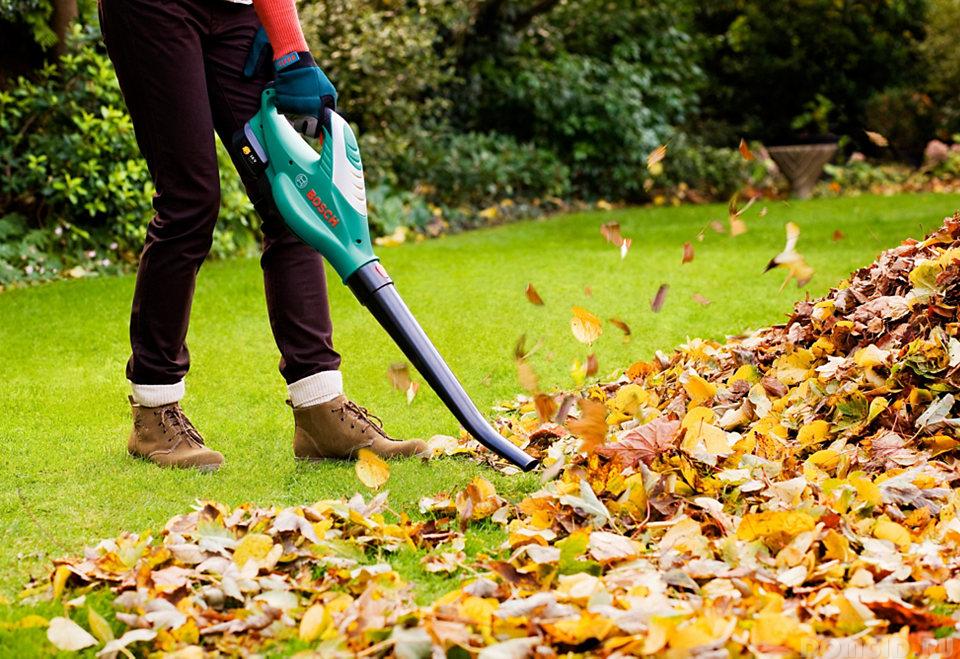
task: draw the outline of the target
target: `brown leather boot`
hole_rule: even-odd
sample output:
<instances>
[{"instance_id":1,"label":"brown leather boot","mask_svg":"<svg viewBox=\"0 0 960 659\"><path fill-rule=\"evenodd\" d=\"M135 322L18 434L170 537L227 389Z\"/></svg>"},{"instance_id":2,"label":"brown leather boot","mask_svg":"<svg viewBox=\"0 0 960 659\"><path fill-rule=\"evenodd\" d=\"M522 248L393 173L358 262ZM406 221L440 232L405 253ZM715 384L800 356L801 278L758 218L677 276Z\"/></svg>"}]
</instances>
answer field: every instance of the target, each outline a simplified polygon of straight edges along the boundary
<instances>
[{"instance_id":1,"label":"brown leather boot","mask_svg":"<svg viewBox=\"0 0 960 659\"><path fill-rule=\"evenodd\" d=\"M383 458L408 457L427 454L427 445L421 440L398 441L388 436L382 428L382 423L365 409L341 395L328 402L313 406L293 409L295 421L294 451L296 458L304 460L337 459L355 459L360 448L367 448Z\"/></svg>"},{"instance_id":2,"label":"brown leather boot","mask_svg":"<svg viewBox=\"0 0 960 659\"><path fill-rule=\"evenodd\" d=\"M179 403L150 408L140 406L130 397L133 416L133 427L128 442L128 452L133 456L143 458L163 467L193 468L206 472L216 471L224 461L222 454L206 447L202 437L180 408Z\"/></svg>"}]
</instances>

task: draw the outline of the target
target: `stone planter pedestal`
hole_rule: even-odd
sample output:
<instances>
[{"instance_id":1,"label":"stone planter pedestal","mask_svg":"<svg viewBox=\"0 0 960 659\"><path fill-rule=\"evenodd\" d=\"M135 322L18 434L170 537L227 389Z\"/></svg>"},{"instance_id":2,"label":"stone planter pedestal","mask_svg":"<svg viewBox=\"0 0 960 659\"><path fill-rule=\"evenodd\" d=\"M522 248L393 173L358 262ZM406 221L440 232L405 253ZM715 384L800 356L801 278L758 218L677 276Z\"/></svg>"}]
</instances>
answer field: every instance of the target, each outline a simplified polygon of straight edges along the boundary
<instances>
[{"instance_id":1,"label":"stone planter pedestal","mask_svg":"<svg viewBox=\"0 0 960 659\"><path fill-rule=\"evenodd\" d=\"M802 199L810 198L814 186L823 170L824 165L833 157L837 150L837 142L828 143L787 145L768 147L767 152L790 182L793 196Z\"/></svg>"}]
</instances>

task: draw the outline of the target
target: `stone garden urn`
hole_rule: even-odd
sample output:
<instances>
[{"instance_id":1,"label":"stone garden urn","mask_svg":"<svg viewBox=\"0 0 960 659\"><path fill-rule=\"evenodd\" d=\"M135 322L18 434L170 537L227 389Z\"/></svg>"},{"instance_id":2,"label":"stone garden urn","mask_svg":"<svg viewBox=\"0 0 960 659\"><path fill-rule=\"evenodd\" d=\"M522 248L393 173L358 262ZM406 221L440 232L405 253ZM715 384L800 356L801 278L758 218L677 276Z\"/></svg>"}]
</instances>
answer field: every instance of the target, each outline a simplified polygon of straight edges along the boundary
<instances>
[{"instance_id":1,"label":"stone garden urn","mask_svg":"<svg viewBox=\"0 0 960 659\"><path fill-rule=\"evenodd\" d=\"M801 199L810 198L814 186L821 174L824 166L836 153L838 146L835 138L818 142L773 146L766 148L769 154L790 183L792 195Z\"/></svg>"}]
</instances>

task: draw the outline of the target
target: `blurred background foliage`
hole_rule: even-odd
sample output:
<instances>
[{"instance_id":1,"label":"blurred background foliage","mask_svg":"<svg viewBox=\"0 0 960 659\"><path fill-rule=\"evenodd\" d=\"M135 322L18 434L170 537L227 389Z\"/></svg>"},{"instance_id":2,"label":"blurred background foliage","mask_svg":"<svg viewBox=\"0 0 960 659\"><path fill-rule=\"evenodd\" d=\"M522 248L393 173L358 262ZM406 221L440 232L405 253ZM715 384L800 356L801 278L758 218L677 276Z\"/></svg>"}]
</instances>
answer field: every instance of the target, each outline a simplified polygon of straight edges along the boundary
<instances>
[{"instance_id":1,"label":"blurred background foliage","mask_svg":"<svg viewBox=\"0 0 960 659\"><path fill-rule=\"evenodd\" d=\"M777 187L760 145L837 137L842 147L831 172L835 184L827 193L921 180L906 171L919 166L923 178L957 169L952 144L960 119L960 0L513 0L299 0L302 22L316 57L339 88L342 111L359 130L368 179L374 233L391 236L409 229L429 234L547 212L581 202L672 203L726 199L738 191ZM135 262L150 210L151 185L98 33L94 0L0 0L0 284L121 268ZM215 257L255 251L257 222L223 153L223 210L214 250ZM647 155L661 143L669 148L662 167L647 168ZM758 161L747 162L736 149L742 137L755 146ZM887 148L869 141L865 129L886 135Z\"/></svg>"}]
</instances>

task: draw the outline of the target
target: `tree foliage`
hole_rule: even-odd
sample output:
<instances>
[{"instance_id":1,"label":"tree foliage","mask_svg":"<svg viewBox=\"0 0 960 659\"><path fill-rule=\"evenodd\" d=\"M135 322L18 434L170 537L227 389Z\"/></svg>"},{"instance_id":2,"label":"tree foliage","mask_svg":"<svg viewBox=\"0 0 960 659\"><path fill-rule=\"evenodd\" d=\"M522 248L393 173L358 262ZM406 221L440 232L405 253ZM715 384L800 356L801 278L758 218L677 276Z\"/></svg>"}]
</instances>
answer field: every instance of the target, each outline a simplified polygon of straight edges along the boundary
<instances>
[{"instance_id":1,"label":"tree foliage","mask_svg":"<svg viewBox=\"0 0 960 659\"><path fill-rule=\"evenodd\" d=\"M798 133L862 134L865 104L872 95L888 87L915 83L919 73L916 43L922 36L927 0L716 0L701 4L696 17L698 29L710 38L711 47L705 65L710 82L703 97L704 115L728 123L753 136L772 141L795 139Z\"/></svg>"}]
</instances>

